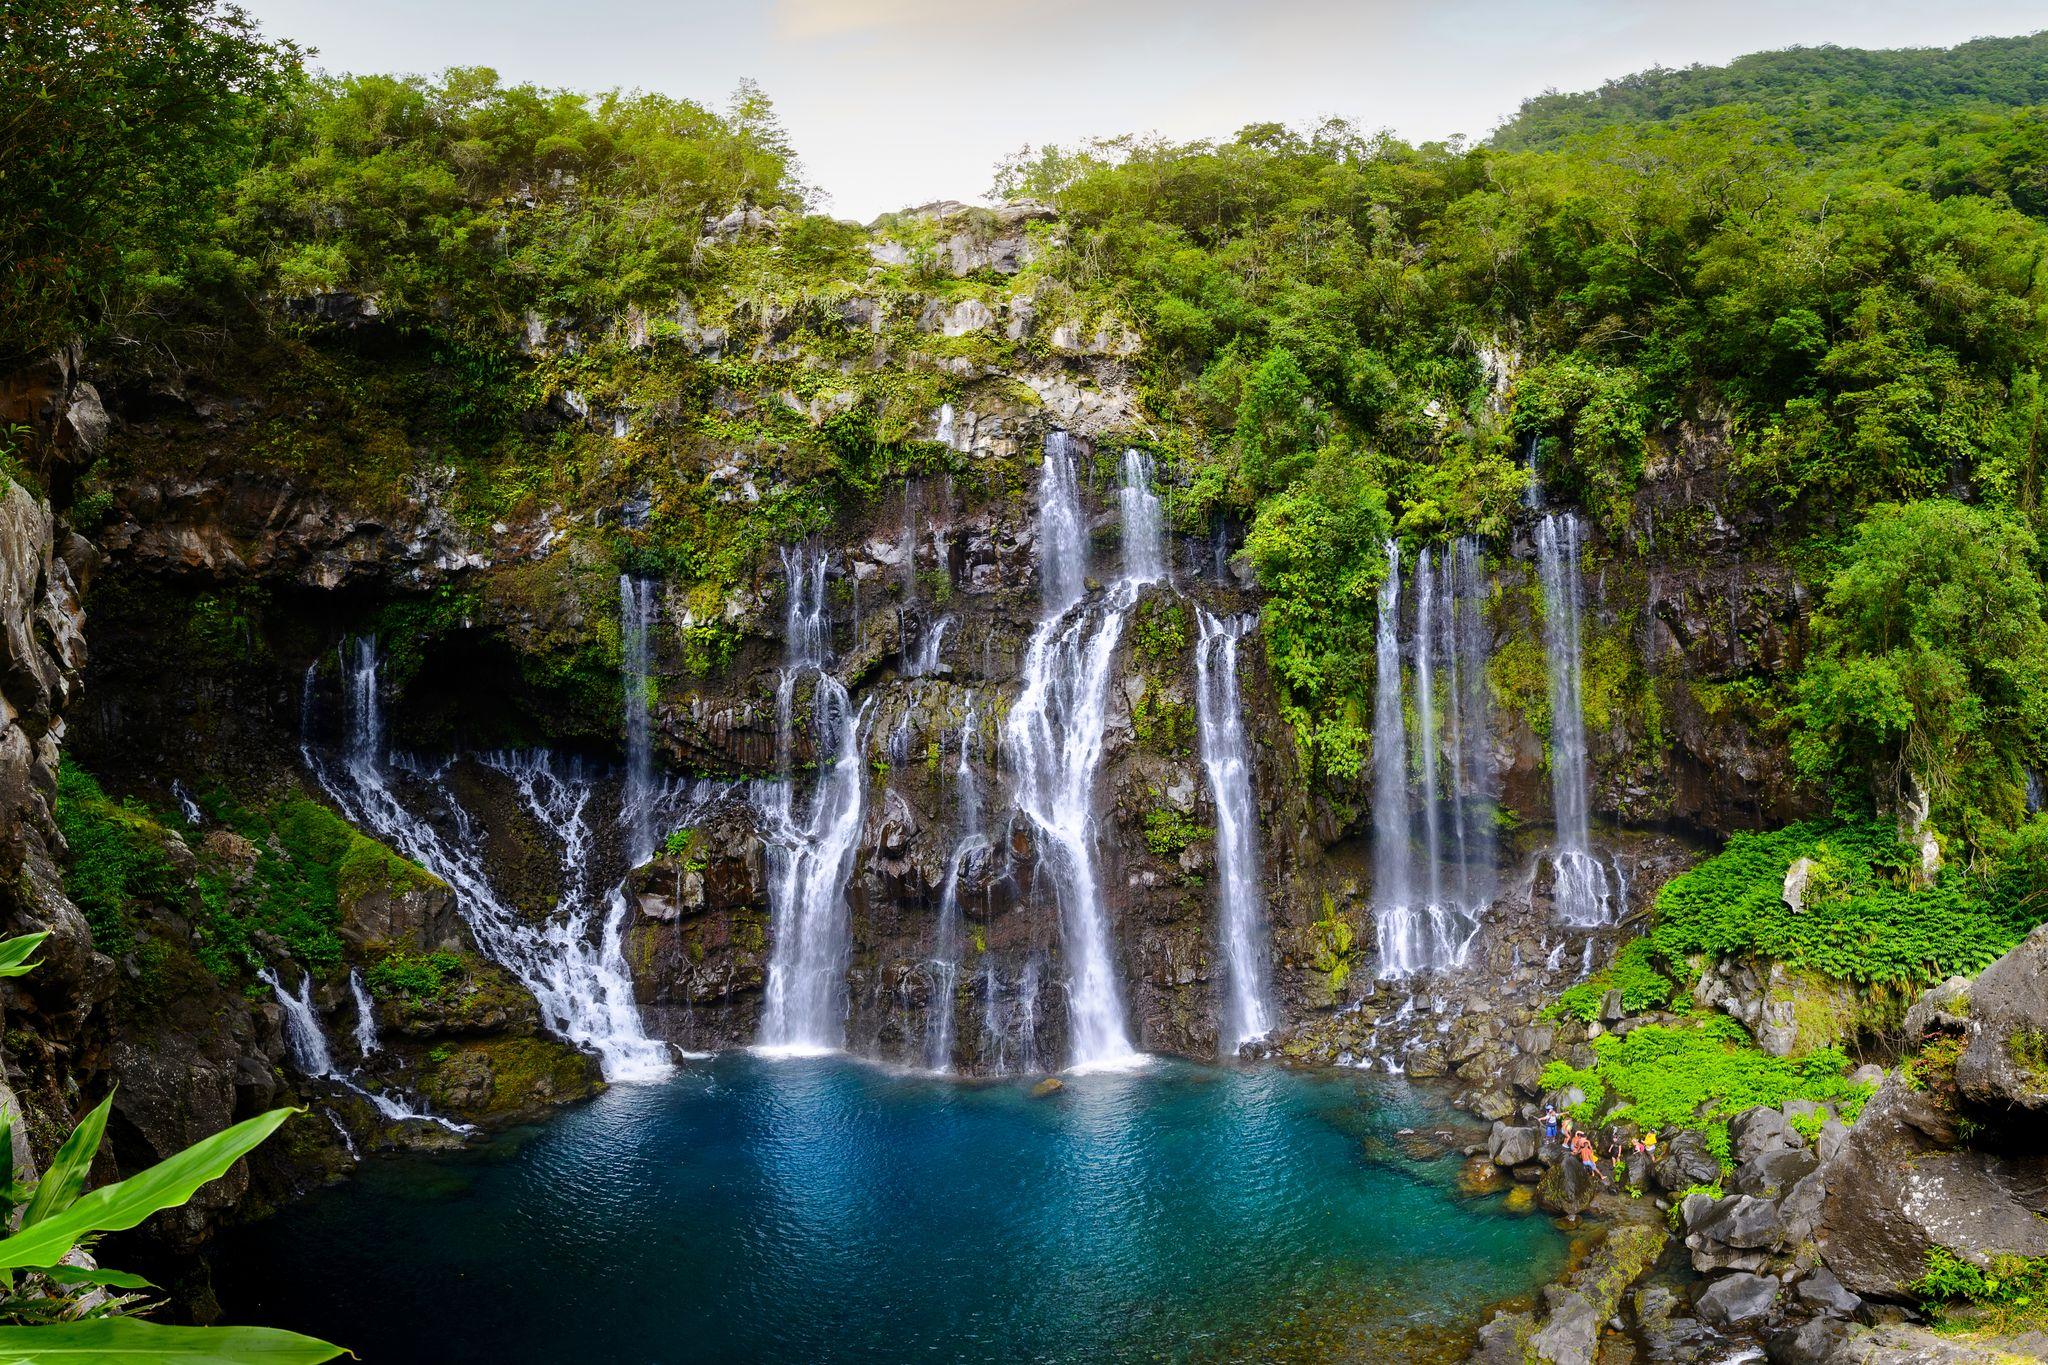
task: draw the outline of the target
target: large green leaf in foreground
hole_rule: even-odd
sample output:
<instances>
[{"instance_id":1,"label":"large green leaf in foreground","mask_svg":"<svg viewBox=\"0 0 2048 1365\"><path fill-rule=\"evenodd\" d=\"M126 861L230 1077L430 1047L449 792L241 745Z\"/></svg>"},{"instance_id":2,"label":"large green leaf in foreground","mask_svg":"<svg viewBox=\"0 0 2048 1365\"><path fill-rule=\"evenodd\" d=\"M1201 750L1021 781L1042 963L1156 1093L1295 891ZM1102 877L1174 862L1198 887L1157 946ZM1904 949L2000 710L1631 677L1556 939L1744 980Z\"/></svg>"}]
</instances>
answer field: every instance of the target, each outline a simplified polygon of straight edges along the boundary
<instances>
[{"instance_id":1,"label":"large green leaf in foreground","mask_svg":"<svg viewBox=\"0 0 2048 1365\"><path fill-rule=\"evenodd\" d=\"M37 1224L0 1241L0 1269L54 1265L82 1237L93 1232L122 1230L134 1227L155 1212L184 1203L202 1185L224 1174L233 1163L259 1144L297 1110L281 1108L237 1124L128 1179L95 1190Z\"/></svg>"},{"instance_id":2,"label":"large green leaf in foreground","mask_svg":"<svg viewBox=\"0 0 2048 1365\"><path fill-rule=\"evenodd\" d=\"M103 1361L134 1365L147 1361L173 1361L191 1365L316 1365L344 1354L343 1349L309 1337L277 1329L250 1327L203 1328L162 1325L139 1319L114 1317L30 1327L0 1327L0 1365L40 1365L41 1361L78 1365Z\"/></svg>"}]
</instances>

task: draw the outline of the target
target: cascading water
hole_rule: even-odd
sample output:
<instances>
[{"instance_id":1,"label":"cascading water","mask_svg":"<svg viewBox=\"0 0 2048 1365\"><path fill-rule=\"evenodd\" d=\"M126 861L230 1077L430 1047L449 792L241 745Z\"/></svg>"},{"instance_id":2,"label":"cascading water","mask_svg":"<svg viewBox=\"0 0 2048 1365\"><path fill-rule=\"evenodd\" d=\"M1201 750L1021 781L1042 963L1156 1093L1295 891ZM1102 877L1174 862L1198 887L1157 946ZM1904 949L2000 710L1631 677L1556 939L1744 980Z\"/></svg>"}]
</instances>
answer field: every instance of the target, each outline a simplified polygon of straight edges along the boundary
<instances>
[{"instance_id":1,"label":"cascading water","mask_svg":"<svg viewBox=\"0 0 2048 1365\"><path fill-rule=\"evenodd\" d=\"M376 650L368 639L356 639L342 649L348 727L342 764L326 763L309 740L301 746L303 758L319 784L353 823L369 830L448 883L456 892L457 906L485 954L512 972L535 998L550 1032L599 1054L608 1081L652 1080L672 1070L667 1046L645 1035L634 1002L632 983L618 955L591 943L591 907L582 892L587 836L561 826L563 872L571 890L545 924L535 925L498 895L484 868L480 835L446 783L446 768L405 763L405 770L445 807L456 826L456 838L447 838L403 804L389 783L390 763L384 753ZM517 770L519 762L501 758L493 766ZM547 754L532 755L531 764L547 766ZM313 709L308 703L302 715L310 723ZM313 694L309 669L307 695Z\"/></svg>"},{"instance_id":2,"label":"cascading water","mask_svg":"<svg viewBox=\"0 0 2048 1365\"><path fill-rule=\"evenodd\" d=\"M349 977L352 1000L356 1013L354 1035L359 1059L366 1060L379 1050L380 1045L375 1020L373 1003L359 971L351 967Z\"/></svg>"},{"instance_id":3,"label":"cascading water","mask_svg":"<svg viewBox=\"0 0 2048 1365\"><path fill-rule=\"evenodd\" d=\"M1226 1056L1270 1032L1275 1023L1267 960L1267 930L1260 881L1248 751L1244 733L1238 675L1238 646L1249 621L1225 621L1198 607L1197 692L1200 751L1216 810L1221 938L1228 975L1225 1008L1219 1036Z\"/></svg>"},{"instance_id":4,"label":"cascading water","mask_svg":"<svg viewBox=\"0 0 2048 1365\"><path fill-rule=\"evenodd\" d=\"M270 986L284 1013L284 1032L287 1049L293 1063L304 1075L318 1079L337 1079L340 1074L333 1063L331 1051L310 998L312 979L310 973L303 976L297 993L287 990L273 971L266 966L257 972L258 979Z\"/></svg>"},{"instance_id":5,"label":"cascading water","mask_svg":"<svg viewBox=\"0 0 2048 1365\"><path fill-rule=\"evenodd\" d=\"M829 620L825 603L826 561L812 550L785 549L783 556L789 600L786 615L786 663L778 688L778 780L761 784L759 804L770 854L771 957L759 1041L762 1050L787 1054L819 1053L845 1046L846 978L851 949L846 890L864 817L864 785L859 738L866 707L855 710L843 686L824 669L829 657ZM795 808L792 758L796 688L802 677L813 677L812 734L822 769L807 812L800 819Z\"/></svg>"},{"instance_id":6,"label":"cascading water","mask_svg":"<svg viewBox=\"0 0 2048 1365\"><path fill-rule=\"evenodd\" d=\"M982 834L980 793L972 762L977 732L977 717L971 692L959 737L959 751L953 777L959 831L942 890L931 971L931 989L927 1028L927 1066L936 1072L951 1070L956 999L962 943L959 883L969 861L989 849L989 840Z\"/></svg>"},{"instance_id":7,"label":"cascading water","mask_svg":"<svg viewBox=\"0 0 2048 1365\"><path fill-rule=\"evenodd\" d=\"M1580 529L1577 518L1566 511L1543 515L1536 528L1537 563L1544 596L1544 635L1551 714L1550 757L1555 814L1554 899L1558 915L1567 924L1590 928L1607 922L1610 916L1610 890L1606 871L1591 848L1588 765L1583 713L1580 622L1582 611L1579 565Z\"/></svg>"},{"instance_id":8,"label":"cascading water","mask_svg":"<svg viewBox=\"0 0 2048 1365\"><path fill-rule=\"evenodd\" d=\"M1167 579L1163 504L1152 489L1154 465L1150 455L1131 448L1122 456L1119 501L1125 579L1140 583L1160 582Z\"/></svg>"},{"instance_id":9,"label":"cascading water","mask_svg":"<svg viewBox=\"0 0 2048 1365\"><path fill-rule=\"evenodd\" d=\"M284 1030L287 1050L295 1067L308 1078L331 1081L370 1102L386 1120L394 1122L418 1121L431 1122L456 1133L467 1134L474 1129L415 1107L401 1096L371 1089L360 1082L354 1073L344 1073L335 1065L325 1032L311 1000L312 974L303 975L297 992L287 991L274 971L266 967L258 970L257 977L270 987L284 1014ZM367 998L353 970L350 977L359 1012L367 1008ZM330 1109L330 1117L354 1157L357 1151L352 1137ZM363 1014L359 1013L356 1038L360 1049L363 1044ZM365 1056L376 1048L373 1024Z\"/></svg>"},{"instance_id":10,"label":"cascading water","mask_svg":"<svg viewBox=\"0 0 2048 1365\"><path fill-rule=\"evenodd\" d=\"M1025 649L1020 694L1005 720L1004 738L1014 774L1017 807L1039 832L1041 861L1058 899L1068 978L1071 1065L1078 1069L1130 1065L1139 1059L1127 1032L1106 912L1094 863L1094 782L1106 727L1110 669L1127 615L1145 584L1158 581L1163 565L1163 524L1143 459L1123 462L1124 572L1097 604L1084 601L1089 549L1078 485L1078 453L1072 437L1058 431L1047 437L1039 493L1040 571L1045 613Z\"/></svg>"},{"instance_id":11,"label":"cascading water","mask_svg":"<svg viewBox=\"0 0 2048 1365\"><path fill-rule=\"evenodd\" d=\"M1399 547L1388 543L1388 576L1380 591L1375 714L1375 867L1382 975L1392 977L1462 966L1494 890L1491 782L1484 680L1489 648L1483 610L1487 591L1477 543L1465 538L1444 557L1425 547L1414 573L1415 620L1412 675L1403 679ZM1405 683L1412 680L1415 734L1408 734ZM1414 867L1418 833L1424 859L1420 887Z\"/></svg>"}]
</instances>

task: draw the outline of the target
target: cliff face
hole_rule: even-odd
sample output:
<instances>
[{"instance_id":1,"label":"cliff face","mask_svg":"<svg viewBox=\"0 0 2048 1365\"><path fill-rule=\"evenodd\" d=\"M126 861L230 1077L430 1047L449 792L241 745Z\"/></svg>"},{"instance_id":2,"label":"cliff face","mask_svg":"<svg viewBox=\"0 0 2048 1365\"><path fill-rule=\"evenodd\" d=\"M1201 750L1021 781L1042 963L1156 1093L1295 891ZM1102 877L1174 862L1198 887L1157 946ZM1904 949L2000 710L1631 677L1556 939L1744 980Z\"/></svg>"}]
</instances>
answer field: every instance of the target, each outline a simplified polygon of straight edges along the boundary
<instances>
[{"instance_id":1,"label":"cliff face","mask_svg":"<svg viewBox=\"0 0 2048 1365\"><path fill-rule=\"evenodd\" d=\"M1039 832L1015 813L1018 755L1005 734L1042 604L1041 452L1054 432L1073 442L1094 562L1118 562L1117 461L1149 421L1131 385L1132 332L1112 320L1060 319L1018 281L1024 246L963 266L985 296L859 294L824 305L743 304L713 326L683 309L679 343L723 378L708 402L722 433L786 424L829 433L855 387L947 377L943 407L883 410L944 466L882 472L801 550L822 568L823 672L793 684L786 730L777 721L789 656L790 564L771 542L720 564L715 590L655 554L677 482L704 508L710 541L767 516L795 457L787 444L681 445L664 469L628 431L676 420L663 397L614 408L565 388L531 414L527 440L614 447L579 494L477 504L473 470L419 448L386 480L389 449L329 462L279 455L346 399L274 384L263 375L106 376L107 406L70 365L17 389L58 450L104 451L87 541L20 487L6 497L4 795L11 923L58 926L47 968L17 985L36 1051L9 1061L49 1133L90 1093L119 1078L115 1158L129 1168L284 1097L320 1096L345 1134L306 1127L259 1182L271 1193L345 1166L347 1143L443 1143L447 1128L392 1119L336 1081L307 1078L274 993L205 962L207 887L261 885L268 846L192 798L214 790L257 812L323 802L427 868L335 895L338 953L306 973L287 937L256 935L254 952L297 981L350 1082L466 1119L503 1122L591 1092L599 1065L519 953L567 916L599 945L651 1038L691 1049L746 1045L759 1036L774 942L775 781L801 815L830 762L810 721L823 678L844 686L858 715L859 809L847 881L846 1044L859 1054L971 1072L1057 1068L1070 1054L1067 928ZM1242 649L1240 688L1278 1032L1265 1043L1302 1059L1369 1061L1457 1079L1479 1112L1500 1111L1559 1035L1534 1036L1539 1008L1614 952L1628 928L1559 937L1550 882L1551 756L1539 589L1528 528L1483 551L1487 785L1498 798L1498 897L1459 966L1420 1000L1378 978L1371 785L1308 774L1253 629ZM1723 433L1682 427L1653 460L1625 524L1590 530L1580 567L1592 801L1625 919L1704 841L1799 814L1776 710L1802 646L1807 595L1769 523L1729 518ZM1135 1046L1206 1058L1223 1051L1217 805L1198 751L1196 613L1246 618L1261 604L1233 536L1213 527L1169 536L1165 579L1135 594L1110 663L1093 839L1116 976ZM138 901L136 939L102 953L69 900L51 807L59 742L114 793L141 799L175 873L172 889ZM347 365L410 374L406 341L356 314L307 325ZM528 320L535 364L581 363L578 326ZM368 745L387 819L374 829L347 778ZM377 1052L351 1047L364 975L376 979ZM644 704L656 797L630 769L635 701ZM646 593L644 677L632 665L630 592ZM189 1218L186 1235L248 1192L231 1181ZM654 856L637 846L630 812L652 799ZM63 506L76 469L48 480Z\"/></svg>"}]
</instances>

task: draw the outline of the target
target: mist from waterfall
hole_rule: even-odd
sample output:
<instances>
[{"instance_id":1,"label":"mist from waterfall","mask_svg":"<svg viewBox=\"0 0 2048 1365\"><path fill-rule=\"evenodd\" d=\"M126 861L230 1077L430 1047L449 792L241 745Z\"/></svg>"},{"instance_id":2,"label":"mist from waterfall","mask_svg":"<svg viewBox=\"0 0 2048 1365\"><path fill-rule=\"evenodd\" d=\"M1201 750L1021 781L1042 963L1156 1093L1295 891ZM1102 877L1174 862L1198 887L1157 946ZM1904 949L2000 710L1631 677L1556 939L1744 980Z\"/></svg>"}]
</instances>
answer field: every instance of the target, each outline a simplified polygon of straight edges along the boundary
<instances>
[{"instance_id":1,"label":"mist from waterfall","mask_svg":"<svg viewBox=\"0 0 2048 1365\"><path fill-rule=\"evenodd\" d=\"M1045 612L1027 646L1020 677L1021 691L1005 720L1004 739L1015 777L1016 805L1038 832L1039 856L1058 902L1068 983L1070 1065L1078 1069L1126 1066L1140 1060L1128 1034L1109 921L1095 862L1094 786L1106 728L1111 668L1127 616L1143 587L1163 576L1163 521L1146 460L1125 459L1119 500L1125 520L1124 572L1097 601L1084 600L1089 541L1079 489L1080 446L1064 431L1047 436L1039 490L1039 565Z\"/></svg>"},{"instance_id":2,"label":"mist from waterfall","mask_svg":"<svg viewBox=\"0 0 2048 1365\"><path fill-rule=\"evenodd\" d=\"M316 781L352 822L370 831L450 885L458 908L485 956L507 968L535 998L545 1026L555 1035L598 1054L608 1081L654 1080L672 1070L668 1047L645 1034L613 929L624 913L621 896L608 906L606 942L593 942L593 906L586 892L588 837L581 810L588 800L587 777L559 775L546 751L483 760L511 776L557 838L566 891L552 915L537 923L510 905L493 887L482 858L483 835L446 781L448 764L428 765L387 755L383 739L379 661L373 639L354 636L340 650L347 724L342 763L330 763L306 738L301 753ZM453 828L449 838L403 804L390 782L393 768L398 768L442 807ZM308 668L302 723L313 719L314 669ZM554 791L582 787L580 801Z\"/></svg>"},{"instance_id":3,"label":"mist from waterfall","mask_svg":"<svg viewBox=\"0 0 2048 1365\"><path fill-rule=\"evenodd\" d=\"M1379 594L1374 744L1375 899L1382 975L1392 978L1462 966L1495 890L1495 850L1485 677L1490 645L1483 612L1488 592L1478 542L1464 537L1443 554L1436 546L1422 549L1413 573L1414 628L1403 646L1401 552L1394 542L1387 543L1388 572ZM1422 857L1418 881L1416 855L1418 842Z\"/></svg>"},{"instance_id":4,"label":"mist from waterfall","mask_svg":"<svg viewBox=\"0 0 2048 1365\"><path fill-rule=\"evenodd\" d=\"M785 662L777 690L777 780L759 785L757 801L769 854L771 956L758 1044L765 1051L796 1056L838 1050L845 1045L847 1005L846 979L851 956L850 912L845 899L864 816L865 787L859 737L867 707L855 709L843 685L827 671L830 647L826 557L810 547L788 547L783 552L787 596ZM820 772L807 809L797 809L793 764L797 688L806 677L812 681L811 734Z\"/></svg>"},{"instance_id":5,"label":"mist from waterfall","mask_svg":"<svg viewBox=\"0 0 2048 1365\"><path fill-rule=\"evenodd\" d=\"M1251 618L1224 620L1197 606L1198 638L1196 652L1199 749L1215 806L1219 886L1220 937L1226 969L1226 992L1219 1032L1220 1050L1227 1056L1272 1031L1276 1017L1270 990L1267 923L1261 886L1255 809L1238 674L1239 645Z\"/></svg>"}]
</instances>

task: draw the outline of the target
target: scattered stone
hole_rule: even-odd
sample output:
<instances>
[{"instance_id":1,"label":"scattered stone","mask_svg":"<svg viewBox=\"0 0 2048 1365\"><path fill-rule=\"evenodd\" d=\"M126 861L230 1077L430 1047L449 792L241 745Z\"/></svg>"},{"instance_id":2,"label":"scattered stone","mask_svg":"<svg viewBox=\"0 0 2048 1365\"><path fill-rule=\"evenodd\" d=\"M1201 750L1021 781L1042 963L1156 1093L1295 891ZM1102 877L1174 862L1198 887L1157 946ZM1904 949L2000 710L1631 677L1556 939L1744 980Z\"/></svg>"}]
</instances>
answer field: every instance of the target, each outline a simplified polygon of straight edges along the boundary
<instances>
[{"instance_id":1,"label":"scattered stone","mask_svg":"<svg viewBox=\"0 0 2048 1365\"><path fill-rule=\"evenodd\" d=\"M1825 1267L1821 1267L1798 1282L1795 1292L1801 1302L1818 1313L1839 1317L1850 1317L1862 1307L1862 1299L1845 1288L1835 1274Z\"/></svg>"},{"instance_id":2,"label":"scattered stone","mask_svg":"<svg viewBox=\"0 0 2048 1365\"><path fill-rule=\"evenodd\" d=\"M1540 1130L1534 1126L1516 1127L1497 1121L1492 1126L1487 1147L1489 1157L1501 1167L1512 1167L1536 1160L1538 1152Z\"/></svg>"},{"instance_id":3,"label":"scattered stone","mask_svg":"<svg viewBox=\"0 0 2048 1365\"><path fill-rule=\"evenodd\" d=\"M1724 1330L1739 1330L1760 1325L1771 1313L1781 1284L1775 1276L1737 1272L1718 1278L1695 1298L1695 1307L1701 1319Z\"/></svg>"},{"instance_id":4,"label":"scattered stone","mask_svg":"<svg viewBox=\"0 0 2048 1365\"><path fill-rule=\"evenodd\" d=\"M1031 1098L1042 1098L1058 1092L1064 1088L1064 1084L1058 1077L1048 1076L1033 1086L1029 1093Z\"/></svg>"}]
</instances>

